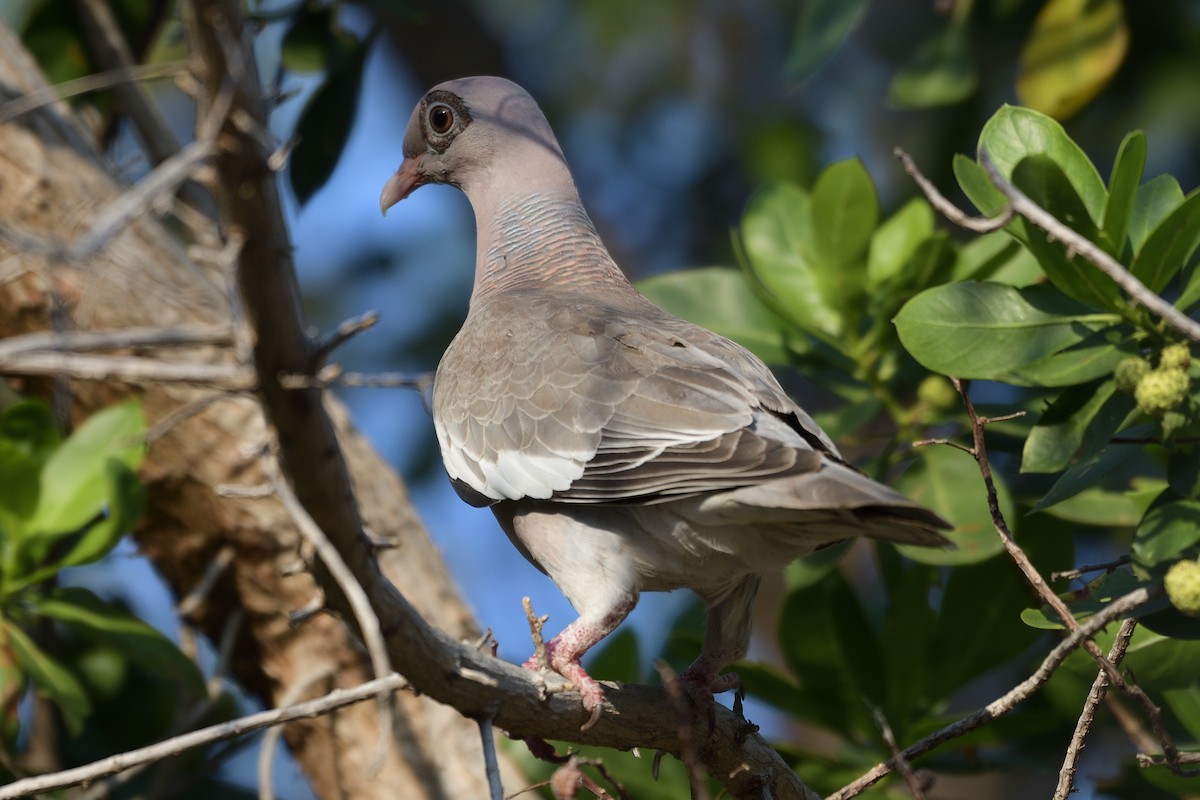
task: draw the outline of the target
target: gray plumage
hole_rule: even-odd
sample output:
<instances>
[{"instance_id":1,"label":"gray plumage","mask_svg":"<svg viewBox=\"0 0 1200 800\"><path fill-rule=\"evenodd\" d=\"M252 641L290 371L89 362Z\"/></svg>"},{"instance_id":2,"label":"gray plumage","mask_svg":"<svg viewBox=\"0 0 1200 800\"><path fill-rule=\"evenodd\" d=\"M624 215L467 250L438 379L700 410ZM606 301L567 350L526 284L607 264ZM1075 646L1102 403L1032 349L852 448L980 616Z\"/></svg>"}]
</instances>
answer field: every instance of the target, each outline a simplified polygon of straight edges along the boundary
<instances>
[{"instance_id":1,"label":"gray plumage","mask_svg":"<svg viewBox=\"0 0 1200 800\"><path fill-rule=\"evenodd\" d=\"M444 465L461 497L476 506L490 506L514 544L562 590L581 616L548 644L550 666L576 684L595 719L604 694L578 663L584 652L616 627L643 592L690 588L708 604L708 628L700 657L683 675L684 686L699 703L712 703L709 691L730 688L719 671L744 655L749 639L751 606L760 575L824 546L857 535L928 546L948 544L938 530L950 527L938 516L846 465L832 442L806 412L788 398L769 369L740 345L664 312L636 291L613 262L584 209L551 128L529 94L508 80L483 76L444 83L428 92L415 109L404 138L404 162L380 195L383 211L426 182L460 186L474 208L478 233L475 281L467 320L439 363L434 389L434 420Z\"/></svg>"}]
</instances>

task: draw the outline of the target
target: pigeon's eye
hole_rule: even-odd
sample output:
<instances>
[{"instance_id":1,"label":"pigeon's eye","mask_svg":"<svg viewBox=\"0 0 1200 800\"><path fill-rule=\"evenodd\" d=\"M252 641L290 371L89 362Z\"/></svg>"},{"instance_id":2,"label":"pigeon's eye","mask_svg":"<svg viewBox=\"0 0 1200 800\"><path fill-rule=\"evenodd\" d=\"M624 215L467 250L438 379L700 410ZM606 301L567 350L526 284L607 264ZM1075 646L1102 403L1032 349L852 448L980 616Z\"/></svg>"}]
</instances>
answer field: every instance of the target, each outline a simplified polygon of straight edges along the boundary
<instances>
[{"instance_id":1,"label":"pigeon's eye","mask_svg":"<svg viewBox=\"0 0 1200 800\"><path fill-rule=\"evenodd\" d=\"M455 115L452 109L448 106L444 104L435 104L428 109L427 116L428 124L431 131L436 134L443 135L449 132L453 125L455 120Z\"/></svg>"}]
</instances>

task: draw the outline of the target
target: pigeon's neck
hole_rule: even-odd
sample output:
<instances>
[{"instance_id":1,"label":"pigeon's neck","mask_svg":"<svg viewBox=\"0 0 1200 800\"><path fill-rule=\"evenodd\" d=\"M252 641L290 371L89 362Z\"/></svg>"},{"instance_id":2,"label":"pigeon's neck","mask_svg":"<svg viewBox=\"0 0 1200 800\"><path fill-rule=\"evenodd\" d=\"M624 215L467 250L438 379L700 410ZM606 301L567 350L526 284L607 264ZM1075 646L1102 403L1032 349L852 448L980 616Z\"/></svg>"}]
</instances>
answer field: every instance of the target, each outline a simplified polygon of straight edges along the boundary
<instances>
[{"instance_id":1,"label":"pigeon's neck","mask_svg":"<svg viewBox=\"0 0 1200 800\"><path fill-rule=\"evenodd\" d=\"M476 209L478 235L476 272L472 304L500 292L528 287L544 292L559 290L635 291L612 259L572 186L570 191L528 194L490 207L486 204Z\"/></svg>"}]
</instances>

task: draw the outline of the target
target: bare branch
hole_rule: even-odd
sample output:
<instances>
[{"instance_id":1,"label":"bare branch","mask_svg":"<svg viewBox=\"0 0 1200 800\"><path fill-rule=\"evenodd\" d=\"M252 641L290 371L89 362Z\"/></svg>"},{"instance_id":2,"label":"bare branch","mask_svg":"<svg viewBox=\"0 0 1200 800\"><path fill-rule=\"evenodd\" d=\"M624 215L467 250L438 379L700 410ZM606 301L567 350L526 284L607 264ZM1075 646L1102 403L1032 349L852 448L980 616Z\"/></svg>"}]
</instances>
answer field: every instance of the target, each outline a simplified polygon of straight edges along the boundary
<instances>
[{"instance_id":1,"label":"bare branch","mask_svg":"<svg viewBox=\"0 0 1200 800\"><path fill-rule=\"evenodd\" d=\"M504 800L504 792L499 769L499 765L496 754L496 748L494 728L491 718L478 719L478 723L484 757L485 767L491 800Z\"/></svg>"},{"instance_id":2,"label":"bare branch","mask_svg":"<svg viewBox=\"0 0 1200 800\"><path fill-rule=\"evenodd\" d=\"M908 175L912 177L933 207L949 220L962 228L978 233L987 233L1004 228L1015 216L1012 207L1006 208L996 217L972 217L949 201L917 167L909 154L897 146L893 152L900 161Z\"/></svg>"},{"instance_id":3,"label":"bare branch","mask_svg":"<svg viewBox=\"0 0 1200 800\"><path fill-rule=\"evenodd\" d=\"M392 693L408 686L406 679L394 673L350 689L335 690L315 700L284 708L268 710L180 735L155 744L122 753L82 766L58 772L26 778L0 787L0 800L11 800L93 781L140 765L174 756L193 748L235 738L249 732L297 720L324 715L375 696L382 692Z\"/></svg>"},{"instance_id":4,"label":"bare branch","mask_svg":"<svg viewBox=\"0 0 1200 800\"><path fill-rule=\"evenodd\" d=\"M259 800L273 800L274 796L273 792L272 771L273 761L283 729L282 725L270 727L264 735L259 752L257 768L258 790ZM315 685L330 678L334 671L331 665L326 665L301 678L288 687L281 700L283 707L293 705Z\"/></svg>"},{"instance_id":5,"label":"bare branch","mask_svg":"<svg viewBox=\"0 0 1200 800\"><path fill-rule=\"evenodd\" d=\"M284 505L297 524L302 535L309 543L344 594L352 610L370 657L372 666L377 678L391 674L392 668L379 620L367 595L339 552L302 505L283 476L273 452L264 456L264 471L278 498ZM391 701L391 692L381 690L377 698L379 706L379 745L376 762L371 768L377 770L386 756L386 750L395 726L395 708Z\"/></svg>"},{"instance_id":6,"label":"bare branch","mask_svg":"<svg viewBox=\"0 0 1200 800\"><path fill-rule=\"evenodd\" d=\"M226 328L203 326L182 326L174 328L132 328L116 330L88 331L38 332L15 336L0 340L0 363L9 358L26 353L44 351L67 352L84 352L130 348L159 347L177 347L203 345L226 346L232 342L232 331Z\"/></svg>"},{"instance_id":7,"label":"bare branch","mask_svg":"<svg viewBox=\"0 0 1200 800\"><path fill-rule=\"evenodd\" d=\"M131 356L102 356L74 353L42 352L29 352L7 359L0 358L0 374L16 375L64 377L95 381L114 381L128 383L183 383L213 387L233 391L247 391L256 387L256 377L252 369L231 364L183 363Z\"/></svg>"},{"instance_id":8,"label":"bare branch","mask_svg":"<svg viewBox=\"0 0 1200 800\"><path fill-rule=\"evenodd\" d=\"M1083 749L1094 718L1096 709L1106 694L1109 682L1105 672L1102 668L1096 676L1085 702L1066 752L1053 800L1067 800L1073 789L1073 783L1079 757ZM1137 623L1132 617L1123 621L1108 655L1109 660L1115 665L1121 663Z\"/></svg>"},{"instance_id":9,"label":"bare branch","mask_svg":"<svg viewBox=\"0 0 1200 800\"><path fill-rule=\"evenodd\" d=\"M113 69L81 77L25 94L0 105L0 126L20 116L42 107L73 96L109 88L122 83L163 79L183 75L186 71L187 65L185 61L172 61L159 64L141 64Z\"/></svg>"},{"instance_id":10,"label":"bare branch","mask_svg":"<svg viewBox=\"0 0 1200 800\"><path fill-rule=\"evenodd\" d=\"M984 148L979 155L980 161L995 186L1009 199L1010 209L1068 247L1069 252L1077 253L1099 269L1127 292L1134 301L1142 305L1175 329L1195 341L1200 341L1200 323L1184 314L1147 287L1115 259L1094 243L1057 219L1035 203L1001 173Z\"/></svg>"},{"instance_id":11,"label":"bare branch","mask_svg":"<svg viewBox=\"0 0 1200 800\"><path fill-rule=\"evenodd\" d=\"M1111 602L1063 639L1049 652L1035 672L1019 684L983 708L922 739L904 750L901 756L910 761L939 746L1009 713L1043 686L1068 656L1108 624L1152 600L1155 596L1143 586ZM874 767L846 786L827 796L825 800L846 800L859 794L897 768L895 758Z\"/></svg>"},{"instance_id":12,"label":"bare branch","mask_svg":"<svg viewBox=\"0 0 1200 800\"><path fill-rule=\"evenodd\" d=\"M316 347L312 356L312 361L314 369L335 349L343 344L351 338L373 327L378 323L380 316L378 311L372 310L366 312L359 316L346 320L339 324L335 330Z\"/></svg>"}]
</instances>

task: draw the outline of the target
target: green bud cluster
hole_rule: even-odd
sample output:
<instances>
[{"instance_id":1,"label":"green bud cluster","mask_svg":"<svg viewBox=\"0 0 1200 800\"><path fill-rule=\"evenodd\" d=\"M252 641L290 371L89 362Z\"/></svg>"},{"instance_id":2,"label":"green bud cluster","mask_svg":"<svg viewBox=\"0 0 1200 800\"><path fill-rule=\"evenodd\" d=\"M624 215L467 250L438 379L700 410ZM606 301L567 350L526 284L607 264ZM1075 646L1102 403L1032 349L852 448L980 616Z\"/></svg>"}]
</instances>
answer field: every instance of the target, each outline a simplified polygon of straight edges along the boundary
<instances>
[{"instance_id":1,"label":"green bud cluster","mask_svg":"<svg viewBox=\"0 0 1200 800\"><path fill-rule=\"evenodd\" d=\"M1189 560L1182 560L1172 565L1164 577L1164 586L1169 600L1179 611L1190 616L1200 616L1200 562Z\"/></svg>"},{"instance_id":2,"label":"green bud cluster","mask_svg":"<svg viewBox=\"0 0 1200 800\"><path fill-rule=\"evenodd\" d=\"M1130 356L1119 362L1114 371L1114 380L1119 390L1134 395L1139 409L1143 413L1161 418L1167 415L1187 417L1191 381L1187 371L1192 363L1189 347L1184 343L1176 343L1163 348L1159 355L1157 366L1153 366L1149 360L1140 356Z\"/></svg>"}]
</instances>

